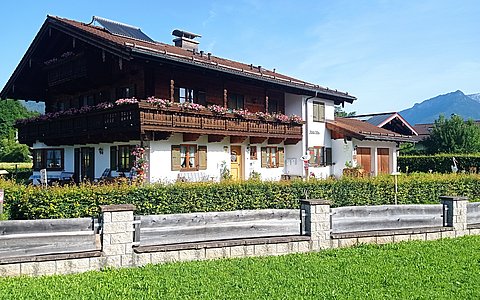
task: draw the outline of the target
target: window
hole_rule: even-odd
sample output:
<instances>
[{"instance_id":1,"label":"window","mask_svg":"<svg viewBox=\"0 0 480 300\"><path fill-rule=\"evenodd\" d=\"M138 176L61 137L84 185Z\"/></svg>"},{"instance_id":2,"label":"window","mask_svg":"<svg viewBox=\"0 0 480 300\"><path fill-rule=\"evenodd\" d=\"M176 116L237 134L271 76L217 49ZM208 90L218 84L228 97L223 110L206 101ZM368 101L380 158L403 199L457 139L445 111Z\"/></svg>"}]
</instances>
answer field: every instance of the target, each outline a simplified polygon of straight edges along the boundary
<instances>
[{"instance_id":1,"label":"window","mask_svg":"<svg viewBox=\"0 0 480 300\"><path fill-rule=\"evenodd\" d=\"M311 167L320 167L332 165L332 149L329 147L314 146L316 147L310 147L309 150L310 158L309 163Z\"/></svg>"},{"instance_id":2,"label":"window","mask_svg":"<svg viewBox=\"0 0 480 300\"><path fill-rule=\"evenodd\" d=\"M180 153L181 161L180 165L182 170L188 170L195 169L196 167L196 159L197 149L196 145L181 145L180 148Z\"/></svg>"},{"instance_id":3,"label":"window","mask_svg":"<svg viewBox=\"0 0 480 300\"><path fill-rule=\"evenodd\" d=\"M172 160L172 171L187 171L206 170L207 166L207 146L187 145L173 145L171 150Z\"/></svg>"},{"instance_id":4,"label":"window","mask_svg":"<svg viewBox=\"0 0 480 300\"><path fill-rule=\"evenodd\" d=\"M319 167L324 165L324 156L323 147L316 146L311 148L310 149L310 160L309 162L311 167Z\"/></svg>"},{"instance_id":5,"label":"window","mask_svg":"<svg viewBox=\"0 0 480 300\"><path fill-rule=\"evenodd\" d=\"M189 102L192 103L194 102L194 93L193 89L192 89L181 87L177 88L175 88L174 95L175 101L181 103Z\"/></svg>"},{"instance_id":6,"label":"window","mask_svg":"<svg viewBox=\"0 0 480 300\"><path fill-rule=\"evenodd\" d=\"M94 95L81 95L79 99L79 108L87 106L93 106L94 104Z\"/></svg>"},{"instance_id":7,"label":"window","mask_svg":"<svg viewBox=\"0 0 480 300\"><path fill-rule=\"evenodd\" d=\"M324 122L325 120L325 104L320 102L313 102L313 121L316 122Z\"/></svg>"},{"instance_id":8,"label":"window","mask_svg":"<svg viewBox=\"0 0 480 300\"><path fill-rule=\"evenodd\" d=\"M129 86L125 87L122 87L117 89L116 93L117 99L126 98L131 98L136 96L135 90L135 86Z\"/></svg>"},{"instance_id":9,"label":"window","mask_svg":"<svg viewBox=\"0 0 480 300\"><path fill-rule=\"evenodd\" d=\"M34 149L33 152L33 164L34 170L46 169L49 170L62 170L64 163L64 149Z\"/></svg>"},{"instance_id":10,"label":"window","mask_svg":"<svg viewBox=\"0 0 480 300\"><path fill-rule=\"evenodd\" d=\"M132 154L134 147L133 145L121 145L123 146L118 146L118 157L117 170L123 172L128 171L126 172L130 171L133 166L134 161L134 157Z\"/></svg>"},{"instance_id":11,"label":"window","mask_svg":"<svg viewBox=\"0 0 480 300\"><path fill-rule=\"evenodd\" d=\"M197 103L202 105L206 105L206 94L204 91L200 91L189 88L181 87L176 87L174 90L174 98L175 102L182 103L188 102L191 103Z\"/></svg>"},{"instance_id":12,"label":"window","mask_svg":"<svg viewBox=\"0 0 480 300\"><path fill-rule=\"evenodd\" d=\"M271 113L278 113L280 112L279 107L279 103L277 99L270 99L269 97L268 102L268 112Z\"/></svg>"},{"instance_id":13,"label":"window","mask_svg":"<svg viewBox=\"0 0 480 300\"><path fill-rule=\"evenodd\" d=\"M284 167L284 148L278 147L262 147L261 152L261 167L264 168L271 168Z\"/></svg>"},{"instance_id":14,"label":"window","mask_svg":"<svg viewBox=\"0 0 480 300\"><path fill-rule=\"evenodd\" d=\"M250 146L250 160L257 160L257 147L255 146Z\"/></svg>"},{"instance_id":15,"label":"window","mask_svg":"<svg viewBox=\"0 0 480 300\"><path fill-rule=\"evenodd\" d=\"M135 146L131 145L121 145L119 146L110 146L110 168L113 172L115 170L121 172L126 172L130 171L133 166L135 157L131 154Z\"/></svg>"},{"instance_id":16,"label":"window","mask_svg":"<svg viewBox=\"0 0 480 300\"><path fill-rule=\"evenodd\" d=\"M228 107L230 110L237 109L244 109L244 97L243 95L235 94L229 94L228 97Z\"/></svg>"}]
</instances>

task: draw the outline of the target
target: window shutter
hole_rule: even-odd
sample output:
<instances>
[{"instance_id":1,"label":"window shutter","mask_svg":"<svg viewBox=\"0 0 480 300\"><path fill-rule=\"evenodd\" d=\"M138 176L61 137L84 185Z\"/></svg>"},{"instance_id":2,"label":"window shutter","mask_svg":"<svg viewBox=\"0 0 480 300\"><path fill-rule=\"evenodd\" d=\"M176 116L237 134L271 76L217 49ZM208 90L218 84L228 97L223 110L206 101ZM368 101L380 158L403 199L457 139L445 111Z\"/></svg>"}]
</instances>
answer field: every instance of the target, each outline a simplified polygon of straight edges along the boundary
<instances>
[{"instance_id":1,"label":"window shutter","mask_svg":"<svg viewBox=\"0 0 480 300\"><path fill-rule=\"evenodd\" d=\"M313 103L313 121L318 121L319 119L319 104L317 103Z\"/></svg>"},{"instance_id":2,"label":"window shutter","mask_svg":"<svg viewBox=\"0 0 480 300\"><path fill-rule=\"evenodd\" d=\"M310 166L315 166L315 154L314 149L313 147L309 147L308 150L308 152L310 156L309 162Z\"/></svg>"},{"instance_id":3,"label":"window shutter","mask_svg":"<svg viewBox=\"0 0 480 300\"><path fill-rule=\"evenodd\" d=\"M332 148L325 148L325 153L326 165L328 165L328 166L333 164L332 159Z\"/></svg>"},{"instance_id":4,"label":"window shutter","mask_svg":"<svg viewBox=\"0 0 480 300\"><path fill-rule=\"evenodd\" d=\"M261 150L261 168L266 168L267 166L267 154L266 147L262 147Z\"/></svg>"},{"instance_id":5,"label":"window shutter","mask_svg":"<svg viewBox=\"0 0 480 300\"><path fill-rule=\"evenodd\" d=\"M325 121L325 106L323 103L318 105L319 112L318 113L319 121Z\"/></svg>"},{"instance_id":6,"label":"window shutter","mask_svg":"<svg viewBox=\"0 0 480 300\"><path fill-rule=\"evenodd\" d=\"M172 145L171 148L171 170L174 171L179 171L181 168L181 160L180 149L180 145Z\"/></svg>"},{"instance_id":7,"label":"window shutter","mask_svg":"<svg viewBox=\"0 0 480 300\"><path fill-rule=\"evenodd\" d=\"M117 161L118 163L117 154L117 147L115 146L111 146L110 149L110 169L113 170L117 170Z\"/></svg>"},{"instance_id":8,"label":"window shutter","mask_svg":"<svg viewBox=\"0 0 480 300\"><path fill-rule=\"evenodd\" d=\"M206 170L207 168L207 146L198 146L199 165L199 170Z\"/></svg>"},{"instance_id":9,"label":"window shutter","mask_svg":"<svg viewBox=\"0 0 480 300\"><path fill-rule=\"evenodd\" d=\"M284 167L285 163L284 165L284 148L282 147L280 148L278 148L278 161L277 159L278 163L278 167Z\"/></svg>"}]
</instances>

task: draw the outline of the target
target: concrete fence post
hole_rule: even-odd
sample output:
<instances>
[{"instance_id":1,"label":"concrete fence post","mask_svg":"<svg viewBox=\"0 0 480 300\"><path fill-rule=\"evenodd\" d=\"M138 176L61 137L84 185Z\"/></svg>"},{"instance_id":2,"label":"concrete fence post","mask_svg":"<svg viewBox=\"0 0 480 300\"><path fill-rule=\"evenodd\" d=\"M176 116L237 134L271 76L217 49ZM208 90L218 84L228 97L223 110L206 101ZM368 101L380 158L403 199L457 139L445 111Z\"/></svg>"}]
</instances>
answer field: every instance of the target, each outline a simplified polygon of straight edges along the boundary
<instances>
[{"instance_id":1,"label":"concrete fence post","mask_svg":"<svg viewBox=\"0 0 480 300\"><path fill-rule=\"evenodd\" d=\"M302 218L303 223L302 226L302 231L311 237L310 246L312 251L318 251L322 249L326 249L331 247L330 242L331 227L330 208L330 202L322 199L312 199L310 200L301 200L301 211L305 213L304 218Z\"/></svg>"},{"instance_id":2,"label":"concrete fence post","mask_svg":"<svg viewBox=\"0 0 480 300\"><path fill-rule=\"evenodd\" d=\"M132 257L133 235L134 229L133 225L134 219L133 213L135 209L135 206L130 204L120 204L118 205L104 205L100 206L102 223L102 233L101 237L102 241L102 249L103 255L106 259L105 266L110 267L124 267L133 266Z\"/></svg>"},{"instance_id":3,"label":"concrete fence post","mask_svg":"<svg viewBox=\"0 0 480 300\"><path fill-rule=\"evenodd\" d=\"M449 227L453 227L455 232L455 236L461 236L467 234L467 208L468 198L459 196L441 196L440 198L443 205L443 210L444 226Z\"/></svg>"}]
</instances>

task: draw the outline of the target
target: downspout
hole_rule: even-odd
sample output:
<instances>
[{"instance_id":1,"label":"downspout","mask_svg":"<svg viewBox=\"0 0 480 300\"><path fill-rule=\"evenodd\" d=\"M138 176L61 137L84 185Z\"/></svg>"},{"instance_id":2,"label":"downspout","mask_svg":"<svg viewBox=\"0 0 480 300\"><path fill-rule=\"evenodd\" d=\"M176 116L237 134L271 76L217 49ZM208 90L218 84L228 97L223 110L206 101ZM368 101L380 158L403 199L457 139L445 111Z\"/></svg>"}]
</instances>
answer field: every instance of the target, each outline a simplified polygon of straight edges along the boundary
<instances>
[{"instance_id":1,"label":"downspout","mask_svg":"<svg viewBox=\"0 0 480 300\"><path fill-rule=\"evenodd\" d=\"M305 119L306 117L305 124L305 154L308 155L308 135L309 137L308 130L308 100L309 100L316 97L317 96L317 92L315 92L315 94L316 95L305 98L304 102L305 106ZM306 179L308 179L309 174L304 174ZM309 173L304 171L306 171L305 167L304 166L303 170L305 173Z\"/></svg>"}]
</instances>

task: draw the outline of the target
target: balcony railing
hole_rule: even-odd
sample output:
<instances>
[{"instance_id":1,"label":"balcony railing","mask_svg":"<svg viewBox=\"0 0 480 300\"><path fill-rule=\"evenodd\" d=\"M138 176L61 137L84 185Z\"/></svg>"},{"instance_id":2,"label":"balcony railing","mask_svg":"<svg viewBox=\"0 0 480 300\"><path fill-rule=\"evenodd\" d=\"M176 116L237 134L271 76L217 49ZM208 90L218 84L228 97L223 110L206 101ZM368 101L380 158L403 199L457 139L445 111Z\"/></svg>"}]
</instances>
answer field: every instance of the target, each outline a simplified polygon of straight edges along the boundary
<instances>
[{"instance_id":1,"label":"balcony railing","mask_svg":"<svg viewBox=\"0 0 480 300\"><path fill-rule=\"evenodd\" d=\"M156 131L161 130L177 132L184 132L204 134L234 135L271 137L282 138L294 138L301 139L302 135L302 124L285 123L281 123L274 121L266 121L255 118L241 118L232 114L219 115L206 111L197 112L191 111L184 111L178 108L159 109L146 103L140 103L140 117L143 130L152 130Z\"/></svg>"},{"instance_id":2,"label":"balcony railing","mask_svg":"<svg viewBox=\"0 0 480 300\"><path fill-rule=\"evenodd\" d=\"M214 114L209 111L185 111L177 107L162 109L148 103L141 102L134 104L120 105L104 109L100 109L83 113L53 117L17 124L19 135L19 141L30 145L37 141L43 142L49 145L66 145L120 141L139 140L141 135L149 132L182 133L189 133L205 135L259 137L287 139L294 142L302 139L302 124L284 123L273 121L267 121L253 118L249 119L240 118L232 114L218 115Z\"/></svg>"}]
</instances>

